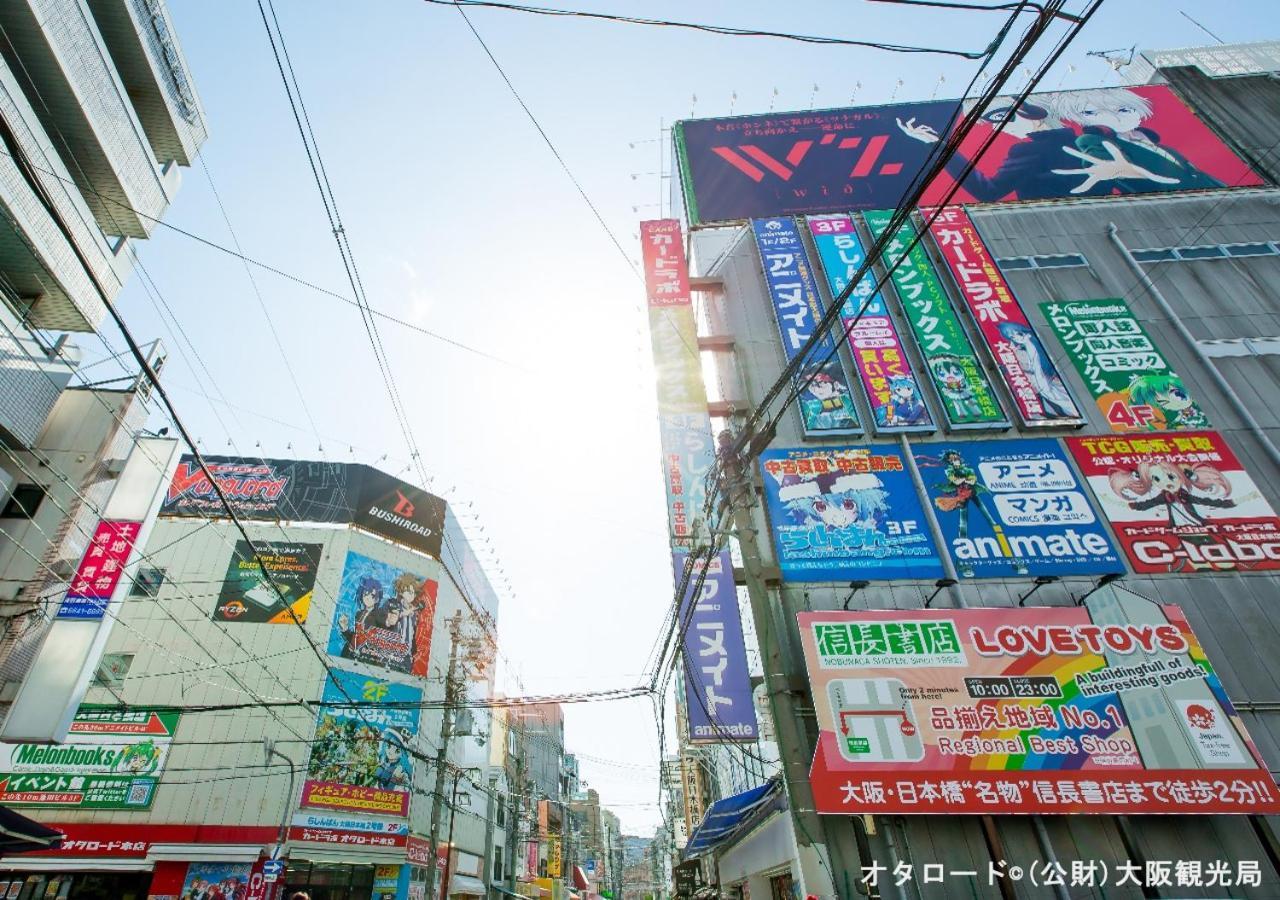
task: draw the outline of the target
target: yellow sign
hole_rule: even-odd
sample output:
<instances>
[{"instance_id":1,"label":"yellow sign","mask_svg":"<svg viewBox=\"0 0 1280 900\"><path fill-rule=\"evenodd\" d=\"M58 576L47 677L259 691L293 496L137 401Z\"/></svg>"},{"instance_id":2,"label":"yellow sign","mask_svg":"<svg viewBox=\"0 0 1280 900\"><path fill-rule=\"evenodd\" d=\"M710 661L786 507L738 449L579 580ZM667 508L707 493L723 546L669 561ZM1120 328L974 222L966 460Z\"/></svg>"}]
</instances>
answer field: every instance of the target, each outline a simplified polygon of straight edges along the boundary
<instances>
[{"instance_id":1,"label":"yellow sign","mask_svg":"<svg viewBox=\"0 0 1280 900\"><path fill-rule=\"evenodd\" d=\"M559 838L555 836L551 836L548 840L547 873L550 878L559 878L562 873L561 842Z\"/></svg>"}]
</instances>

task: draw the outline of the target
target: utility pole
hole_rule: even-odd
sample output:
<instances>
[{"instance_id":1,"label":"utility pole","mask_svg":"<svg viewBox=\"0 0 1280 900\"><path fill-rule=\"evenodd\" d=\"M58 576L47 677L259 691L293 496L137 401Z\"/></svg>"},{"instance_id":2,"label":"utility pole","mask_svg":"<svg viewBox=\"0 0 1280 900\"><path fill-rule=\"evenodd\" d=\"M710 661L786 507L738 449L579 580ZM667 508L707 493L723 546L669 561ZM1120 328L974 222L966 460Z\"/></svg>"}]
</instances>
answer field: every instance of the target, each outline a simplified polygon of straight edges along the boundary
<instances>
[{"instance_id":1,"label":"utility pole","mask_svg":"<svg viewBox=\"0 0 1280 900\"><path fill-rule=\"evenodd\" d=\"M497 808L503 801L499 797L497 787L499 777L495 774L490 774L487 780L488 789L486 804L486 814L483 871L483 881L487 887L493 884L493 866L492 861L494 846L494 831L496 826Z\"/></svg>"},{"instance_id":2,"label":"utility pole","mask_svg":"<svg viewBox=\"0 0 1280 900\"><path fill-rule=\"evenodd\" d=\"M437 754L429 837L429 841L434 857L426 869L425 895L430 898L435 896L440 831L445 778L448 765L448 749L452 734L456 699L459 633L462 617L460 610L447 620L450 632L450 646L449 665L445 680L445 695L439 748Z\"/></svg>"},{"instance_id":3,"label":"utility pole","mask_svg":"<svg viewBox=\"0 0 1280 900\"><path fill-rule=\"evenodd\" d=\"M511 844L512 859L508 881L508 893L516 893L516 854L520 854L522 861L527 859L527 850L521 842L522 824L525 814L527 791L525 771L525 736L523 715L513 707L508 714L514 713L518 725L514 725L509 718L508 727L516 727L516 752L515 756L516 770L513 790L516 800L513 812L513 826L514 840Z\"/></svg>"},{"instance_id":4,"label":"utility pole","mask_svg":"<svg viewBox=\"0 0 1280 900\"><path fill-rule=\"evenodd\" d=\"M801 879L801 894L839 896L839 887L829 872L845 870L858 871L856 859L847 866L827 840L830 861L823 860L818 845L826 830L816 812L808 772L814 749L802 728L799 698L808 688L802 677L790 673L783 652L789 616L783 603L772 605L763 576L757 524L752 514L757 501L741 457L732 451L733 435L727 430L718 435L722 494L732 515L733 530L741 549L745 579L760 649L765 685L781 760L783 779L796 843Z\"/></svg>"}]
</instances>

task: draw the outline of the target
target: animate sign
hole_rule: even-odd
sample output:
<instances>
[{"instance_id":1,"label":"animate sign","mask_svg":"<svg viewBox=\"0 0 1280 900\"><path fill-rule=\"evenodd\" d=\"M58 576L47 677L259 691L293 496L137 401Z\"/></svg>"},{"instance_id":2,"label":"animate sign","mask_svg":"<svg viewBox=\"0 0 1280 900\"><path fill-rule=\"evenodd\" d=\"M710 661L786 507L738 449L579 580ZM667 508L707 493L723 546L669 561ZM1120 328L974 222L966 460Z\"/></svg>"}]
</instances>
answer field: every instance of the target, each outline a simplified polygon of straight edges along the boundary
<instances>
[{"instance_id":1,"label":"animate sign","mask_svg":"<svg viewBox=\"0 0 1280 900\"><path fill-rule=\"evenodd\" d=\"M1280 793L1179 607L1157 604L1114 584L1096 590L1083 607L1024 609L900 610L801 613L798 618L821 733L810 776L818 812L832 814L897 813L1230 813L1271 814L1280 810Z\"/></svg>"}]
</instances>

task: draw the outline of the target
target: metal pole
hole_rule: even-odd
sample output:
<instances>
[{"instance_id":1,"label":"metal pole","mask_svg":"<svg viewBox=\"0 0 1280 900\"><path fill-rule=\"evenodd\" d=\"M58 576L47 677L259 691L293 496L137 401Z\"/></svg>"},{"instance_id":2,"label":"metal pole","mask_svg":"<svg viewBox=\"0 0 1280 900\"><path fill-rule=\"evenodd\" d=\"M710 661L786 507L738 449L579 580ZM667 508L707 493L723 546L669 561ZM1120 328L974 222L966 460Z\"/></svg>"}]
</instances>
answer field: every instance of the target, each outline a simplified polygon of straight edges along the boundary
<instances>
[{"instance_id":1,"label":"metal pole","mask_svg":"<svg viewBox=\"0 0 1280 900\"><path fill-rule=\"evenodd\" d=\"M497 785L498 779L496 775L490 775L487 781L489 789L486 804L485 844L484 855L484 864L486 870L483 874L483 880L486 885L486 897L492 893L490 886L493 878L492 858L494 847L494 836L496 813L495 805L500 802L497 798Z\"/></svg>"},{"instance_id":2,"label":"metal pole","mask_svg":"<svg viewBox=\"0 0 1280 900\"><path fill-rule=\"evenodd\" d=\"M918 496L932 537L939 551L939 557L945 578L953 582L948 589L956 608L964 608L968 607L955 565L950 555L949 548L911 448L910 442L906 434L899 434L899 445Z\"/></svg>"},{"instance_id":3,"label":"metal pole","mask_svg":"<svg viewBox=\"0 0 1280 900\"><path fill-rule=\"evenodd\" d=\"M451 636L449 663L445 684L445 699L439 749L437 754L435 780L430 821L429 841L433 852L438 856L438 843L442 809L441 805L447 761L448 749L452 734L455 699L455 688L458 644L458 630L461 620L461 611L457 611L448 621ZM432 865L427 866L425 893L427 897L433 897L436 883L436 860L432 859Z\"/></svg>"},{"instance_id":4,"label":"metal pole","mask_svg":"<svg viewBox=\"0 0 1280 900\"><path fill-rule=\"evenodd\" d=\"M1128 265L1135 273L1144 287L1183 339L1197 359L1226 397L1235 412L1262 446L1274 465L1280 468L1280 450L1272 440L1227 380L1204 352L1196 339L1119 236L1117 226L1109 222L1107 228L1109 238L1118 249Z\"/></svg>"},{"instance_id":5,"label":"metal pole","mask_svg":"<svg viewBox=\"0 0 1280 900\"><path fill-rule=\"evenodd\" d=\"M279 859L283 854L283 849L287 839L288 825L292 809L295 786L296 770L294 762L275 747L275 741L269 738L264 738L263 743L267 765L273 756L283 760L289 766L289 788L284 800L282 818L278 838L276 850L272 858Z\"/></svg>"}]
</instances>

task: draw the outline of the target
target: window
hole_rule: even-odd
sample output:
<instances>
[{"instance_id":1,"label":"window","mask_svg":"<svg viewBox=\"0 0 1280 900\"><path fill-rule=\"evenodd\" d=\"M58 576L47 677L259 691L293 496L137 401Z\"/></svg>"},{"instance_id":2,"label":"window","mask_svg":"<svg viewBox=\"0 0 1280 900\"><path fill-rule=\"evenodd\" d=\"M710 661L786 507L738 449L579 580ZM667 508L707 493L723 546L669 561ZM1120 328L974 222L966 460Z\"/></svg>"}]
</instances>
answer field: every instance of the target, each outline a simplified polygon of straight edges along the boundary
<instances>
[{"instance_id":1,"label":"window","mask_svg":"<svg viewBox=\"0 0 1280 900\"><path fill-rule=\"evenodd\" d=\"M0 518L22 518L29 519L33 518L46 494L45 488L39 485L31 484L21 484L16 486L4 508L0 513Z\"/></svg>"},{"instance_id":2,"label":"window","mask_svg":"<svg viewBox=\"0 0 1280 900\"><path fill-rule=\"evenodd\" d=\"M494 846L493 871L492 880L496 882L504 880L503 857L503 848L500 846Z\"/></svg>"},{"instance_id":3,"label":"window","mask_svg":"<svg viewBox=\"0 0 1280 900\"><path fill-rule=\"evenodd\" d=\"M1009 270L1042 269L1047 268L1084 267L1088 265L1087 259L1081 254L1072 253L1070 254L1054 254L1003 258L996 260L1001 269Z\"/></svg>"},{"instance_id":4,"label":"window","mask_svg":"<svg viewBox=\"0 0 1280 900\"><path fill-rule=\"evenodd\" d=\"M1175 252L1170 249L1147 249L1145 250L1135 250L1131 251L1131 255L1139 262L1157 262L1177 259Z\"/></svg>"},{"instance_id":5,"label":"window","mask_svg":"<svg viewBox=\"0 0 1280 900\"><path fill-rule=\"evenodd\" d=\"M1235 244L1223 245L1228 255L1236 257L1242 257L1268 255L1277 255L1277 249L1272 245L1265 243L1246 243L1242 244Z\"/></svg>"},{"instance_id":6,"label":"window","mask_svg":"<svg viewBox=\"0 0 1280 900\"><path fill-rule=\"evenodd\" d=\"M1193 260L1197 259L1220 258L1227 255L1221 246L1214 245L1208 246L1178 248L1177 252L1180 258Z\"/></svg>"},{"instance_id":7,"label":"window","mask_svg":"<svg viewBox=\"0 0 1280 900\"><path fill-rule=\"evenodd\" d=\"M165 571L162 567L139 567L130 592L130 596L154 598L158 595L159 590L164 581Z\"/></svg>"},{"instance_id":8,"label":"window","mask_svg":"<svg viewBox=\"0 0 1280 900\"><path fill-rule=\"evenodd\" d=\"M121 688L135 658L135 654L129 653L108 653L103 655L94 678L94 684L110 688Z\"/></svg>"},{"instance_id":9,"label":"window","mask_svg":"<svg viewBox=\"0 0 1280 900\"><path fill-rule=\"evenodd\" d=\"M496 809L495 816L495 822L497 827L505 827L505 820L506 816L505 809L505 801L501 800L495 804Z\"/></svg>"},{"instance_id":10,"label":"window","mask_svg":"<svg viewBox=\"0 0 1280 900\"><path fill-rule=\"evenodd\" d=\"M1280 255L1280 249L1275 242L1244 242L1246 243L1200 245L1141 249L1129 251L1136 261L1147 263L1152 262L1221 259L1232 257L1251 257Z\"/></svg>"}]
</instances>

